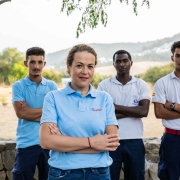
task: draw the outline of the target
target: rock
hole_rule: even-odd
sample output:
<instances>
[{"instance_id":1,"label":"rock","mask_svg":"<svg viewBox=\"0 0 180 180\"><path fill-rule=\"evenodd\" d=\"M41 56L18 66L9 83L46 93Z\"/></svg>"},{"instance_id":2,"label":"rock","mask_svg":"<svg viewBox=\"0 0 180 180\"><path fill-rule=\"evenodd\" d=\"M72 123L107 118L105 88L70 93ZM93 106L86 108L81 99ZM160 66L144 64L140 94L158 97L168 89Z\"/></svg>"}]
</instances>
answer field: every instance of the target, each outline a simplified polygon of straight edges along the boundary
<instances>
[{"instance_id":1,"label":"rock","mask_svg":"<svg viewBox=\"0 0 180 180\"><path fill-rule=\"evenodd\" d=\"M14 164L15 154L15 150L8 150L3 152L2 153L2 160L4 165L6 169L10 171L11 170L12 170Z\"/></svg>"},{"instance_id":2,"label":"rock","mask_svg":"<svg viewBox=\"0 0 180 180\"><path fill-rule=\"evenodd\" d=\"M6 179L6 175L4 171L0 171L0 180L5 180Z\"/></svg>"},{"instance_id":3,"label":"rock","mask_svg":"<svg viewBox=\"0 0 180 180\"><path fill-rule=\"evenodd\" d=\"M36 168L34 178L36 180L38 180L38 170L36 165Z\"/></svg>"},{"instance_id":4,"label":"rock","mask_svg":"<svg viewBox=\"0 0 180 180\"><path fill-rule=\"evenodd\" d=\"M148 180L159 180L159 178L157 176L157 172L158 164L156 163L151 163L151 165L149 169L149 177L150 179Z\"/></svg>"},{"instance_id":5,"label":"rock","mask_svg":"<svg viewBox=\"0 0 180 180\"><path fill-rule=\"evenodd\" d=\"M10 171L5 172L7 173L7 176L9 180L12 180L12 172Z\"/></svg>"},{"instance_id":6,"label":"rock","mask_svg":"<svg viewBox=\"0 0 180 180\"><path fill-rule=\"evenodd\" d=\"M5 142L3 141L4 142L0 141L0 154L5 148Z\"/></svg>"},{"instance_id":7,"label":"rock","mask_svg":"<svg viewBox=\"0 0 180 180\"><path fill-rule=\"evenodd\" d=\"M2 170L4 168L2 160L2 156L0 152L0 170Z\"/></svg>"},{"instance_id":8,"label":"rock","mask_svg":"<svg viewBox=\"0 0 180 180\"><path fill-rule=\"evenodd\" d=\"M8 140L5 144L5 150L10 150L15 149L16 145L15 141L11 140L9 142Z\"/></svg>"},{"instance_id":9,"label":"rock","mask_svg":"<svg viewBox=\"0 0 180 180\"><path fill-rule=\"evenodd\" d=\"M158 163L159 159L159 154L147 154L146 157L146 159L150 162L154 163Z\"/></svg>"},{"instance_id":10,"label":"rock","mask_svg":"<svg viewBox=\"0 0 180 180\"><path fill-rule=\"evenodd\" d=\"M161 139L155 139L157 140L147 141L147 143L145 145L147 155L149 153L153 154L154 153L158 154L161 141L159 140Z\"/></svg>"}]
</instances>

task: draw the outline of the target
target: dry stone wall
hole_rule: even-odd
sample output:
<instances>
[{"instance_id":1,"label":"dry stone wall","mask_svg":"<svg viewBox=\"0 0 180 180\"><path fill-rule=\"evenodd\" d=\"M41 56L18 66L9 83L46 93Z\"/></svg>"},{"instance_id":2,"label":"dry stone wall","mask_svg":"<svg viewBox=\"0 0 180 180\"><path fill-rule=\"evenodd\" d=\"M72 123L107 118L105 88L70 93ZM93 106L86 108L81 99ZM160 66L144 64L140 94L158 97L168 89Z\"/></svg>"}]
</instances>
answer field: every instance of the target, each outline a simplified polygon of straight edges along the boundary
<instances>
[{"instance_id":1,"label":"dry stone wall","mask_svg":"<svg viewBox=\"0 0 180 180\"><path fill-rule=\"evenodd\" d=\"M14 163L15 153L15 145L16 147L15 140L13 139L0 139L0 180L12 180L12 175L11 171L13 167ZM157 165L159 158L158 152L159 152L160 143L160 139L155 137L151 138L145 138L144 141L146 152L146 172L145 174L146 180L158 180L157 175ZM121 176L120 180L124 180L123 176L123 172L121 172ZM35 180L37 179L37 172L34 179Z\"/></svg>"}]
</instances>

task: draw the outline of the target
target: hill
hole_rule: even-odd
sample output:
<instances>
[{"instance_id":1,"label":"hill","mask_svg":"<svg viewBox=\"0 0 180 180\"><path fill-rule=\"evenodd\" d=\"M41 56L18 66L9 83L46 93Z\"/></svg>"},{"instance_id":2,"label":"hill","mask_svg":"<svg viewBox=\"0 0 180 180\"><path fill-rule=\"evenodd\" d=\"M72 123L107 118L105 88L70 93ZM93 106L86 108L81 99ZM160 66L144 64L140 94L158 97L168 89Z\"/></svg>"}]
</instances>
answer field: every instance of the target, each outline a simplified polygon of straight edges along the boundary
<instances>
[{"instance_id":1,"label":"hill","mask_svg":"<svg viewBox=\"0 0 180 180\"><path fill-rule=\"evenodd\" d=\"M143 61L153 61L162 62L169 61L170 59L171 54L170 52L170 48L173 42L179 40L180 38L180 33L178 34L177 34L172 37L151 41L139 43L117 43L107 44L93 43L88 45L92 46L95 49L98 55L98 65L99 67L112 65L112 57L114 53L115 52L120 49L124 49L128 51L132 54L132 57L134 62ZM67 55L70 48L62 50L52 53L46 55L47 66L52 67L59 70L63 70L66 69L65 64L65 60Z\"/></svg>"}]
</instances>

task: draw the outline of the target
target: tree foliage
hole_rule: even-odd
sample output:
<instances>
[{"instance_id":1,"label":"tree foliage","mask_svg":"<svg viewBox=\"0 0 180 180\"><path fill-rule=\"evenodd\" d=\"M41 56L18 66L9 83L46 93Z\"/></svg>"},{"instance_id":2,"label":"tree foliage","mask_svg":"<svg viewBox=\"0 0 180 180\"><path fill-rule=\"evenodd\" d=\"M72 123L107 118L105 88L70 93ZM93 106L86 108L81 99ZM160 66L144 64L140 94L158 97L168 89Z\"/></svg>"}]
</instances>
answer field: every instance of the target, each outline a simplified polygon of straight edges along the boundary
<instances>
[{"instance_id":1,"label":"tree foliage","mask_svg":"<svg viewBox=\"0 0 180 180\"><path fill-rule=\"evenodd\" d=\"M82 0L63 0L61 10L61 12L66 12L67 16L69 16L72 12L76 10L79 11L83 10L82 16L77 28L76 33L76 37L78 38L80 34L85 32L86 26L90 27L92 29L96 28L100 21L105 27L106 27L108 19L108 14L107 16L106 8L111 5L111 0L88 0L84 9L83 7L84 1L82 3ZM132 0L133 10L136 16L138 12L137 11L138 0ZM142 6L145 5L149 8L150 7L150 3L149 0L141 0L141 4ZM120 4L121 3L125 2L128 6L129 2L129 0L119 0Z\"/></svg>"},{"instance_id":2,"label":"tree foliage","mask_svg":"<svg viewBox=\"0 0 180 180\"><path fill-rule=\"evenodd\" d=\"M100 73L95 73L93 79L91 83L95 88L97 88L99 83L103 80L112 76L102 75L98 74Z\"/></svg>"},{"instance_id":3,"label":"tree foliage","mask_svg":"<svg viewBox=\"0 0 180 180\"><path fill-rule=\"evenodd\" d=\"M153 83L154 84L157 80L170 73L174 70L174 63L170 63L170 64L158 67L153 67L147 70L145 74L141 75L141 78L145 80L147 82Z\"/></svg>"},{"instance_id":4,"label":"tree foliage","mask_svg":"<svg viewBox=\"0 0 180 180\"><path fill-rule=\"evenodd\" d=\"M25 65L24 67L24 57L25 57L24 53L19 52L16 48L5 48L0 55L0 83L4 83L10 85L14 83L16 81L25 77L28 73L28 69ZM44 69L42 74L45 78L50 79L56 82L56 83L60 83L62 78L64 75L64 73L56 72L58 71L52 70Z\"/></svg>"},{"instance_id":5,"label":"tree foliage","mask_svg":"<svg viewBox=\"0 0 180 180\"><path fill-rule=\"evenodd\" d=\"M19 52L17 49L18 48L7 48L5 49L4 49L0 55L0 61L6 61L9 65L13 65L15 63L19 61L23 61L24 59L24 53Z\"/></svg>"}]
</instances>

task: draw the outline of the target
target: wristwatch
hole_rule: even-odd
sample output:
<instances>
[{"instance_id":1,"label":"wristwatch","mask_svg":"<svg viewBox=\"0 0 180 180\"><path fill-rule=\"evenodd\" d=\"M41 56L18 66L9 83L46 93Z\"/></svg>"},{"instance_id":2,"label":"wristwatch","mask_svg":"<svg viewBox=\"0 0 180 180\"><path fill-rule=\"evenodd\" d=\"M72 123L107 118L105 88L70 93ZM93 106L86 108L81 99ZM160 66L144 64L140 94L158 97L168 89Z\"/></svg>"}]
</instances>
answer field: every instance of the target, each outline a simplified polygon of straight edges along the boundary
<instances>
[{"instance_id":1,"label":"wristwatch","mask_svg":"<svg viewBox=\"0 0 180 180\"><path fill-rule=\"evenodd\" d=\"M173 104L170 104L170 110L173 111L175 107L175 103L171 103Z\"/></svg>"}]
</instances>

